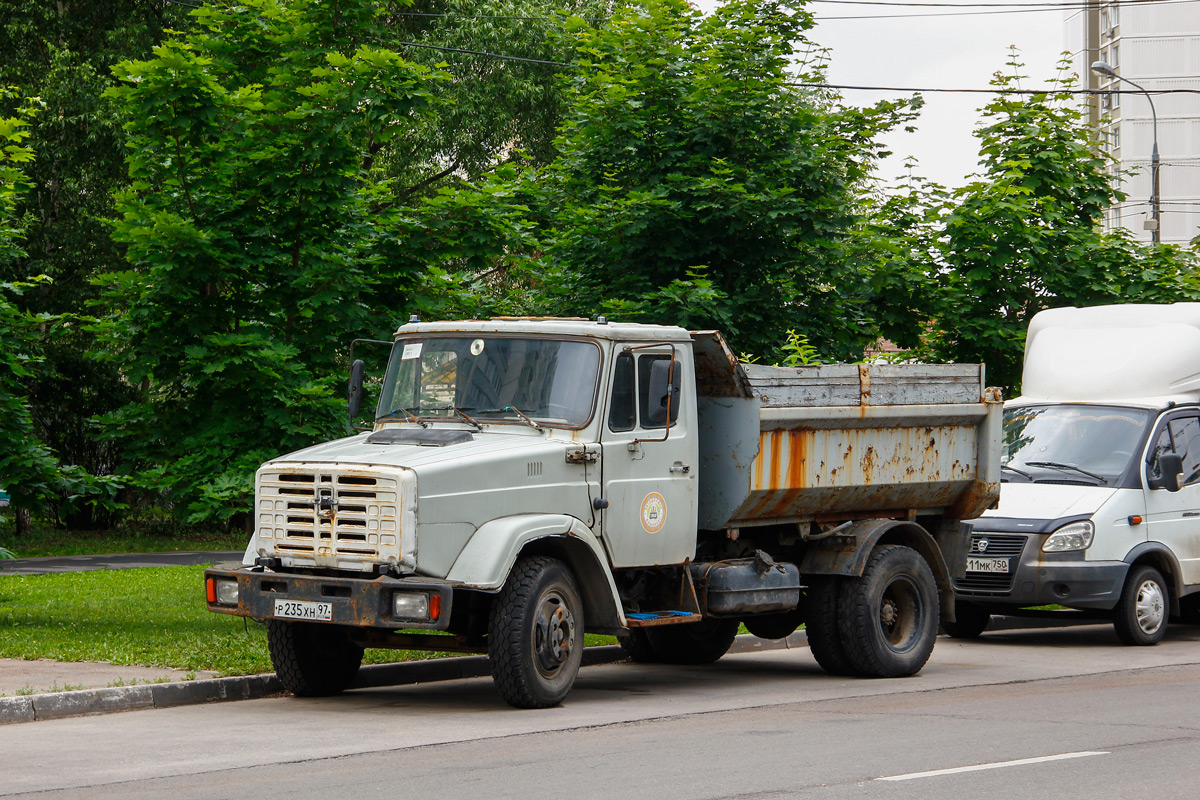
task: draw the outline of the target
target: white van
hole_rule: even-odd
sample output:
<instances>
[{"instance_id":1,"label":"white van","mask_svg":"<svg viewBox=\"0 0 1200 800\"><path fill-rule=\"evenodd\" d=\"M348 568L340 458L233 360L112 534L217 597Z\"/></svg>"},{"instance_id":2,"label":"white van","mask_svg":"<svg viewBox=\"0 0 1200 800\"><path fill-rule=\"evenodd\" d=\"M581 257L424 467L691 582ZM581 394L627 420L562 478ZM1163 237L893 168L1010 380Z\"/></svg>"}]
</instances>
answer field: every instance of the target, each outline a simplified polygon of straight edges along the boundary
<instances>
[{"instance_id":1,"label":"white van","mask_svg":"<svg viewBox=\"0 0 1200 800\"><path fill-rule=\"evenodd\" d=\"M1169 615L1200 622L1200 302L1168 305L1123 305L1045 310L1034 317L1027 334L1021 396L1005 403L1001 498L998 507L974 521L964 577L955 580L957 621L942 626L953 637L976 637L986 628L991 614L1054 604L1111 617L1119 637L1127 644L1150 645L1163 639Z\"/></svg>"}]
</instances>

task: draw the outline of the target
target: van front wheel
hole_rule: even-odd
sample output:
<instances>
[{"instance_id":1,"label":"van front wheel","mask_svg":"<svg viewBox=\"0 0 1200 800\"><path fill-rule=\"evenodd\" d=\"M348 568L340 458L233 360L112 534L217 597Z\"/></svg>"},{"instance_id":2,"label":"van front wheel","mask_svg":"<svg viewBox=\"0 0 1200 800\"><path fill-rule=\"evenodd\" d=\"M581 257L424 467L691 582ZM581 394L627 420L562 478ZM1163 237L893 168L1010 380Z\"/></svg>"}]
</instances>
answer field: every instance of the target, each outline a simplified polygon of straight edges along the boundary
<instances>
[{"instance_id":1,"label":"van front wheel","mask_svg":"<svg viewBox=\"0 0 1200 800\"><path fill-rule=\"evenodd\" d=\"M1132 568L1127 576L1122 594L1114 611L1114 627L1119 639L1127 645L1153 645L1162 640L1166 631L1169 606L1169 596L1165 581L1160 572L1152 567L1143 565Z\"/></svg>"}]
</instances>

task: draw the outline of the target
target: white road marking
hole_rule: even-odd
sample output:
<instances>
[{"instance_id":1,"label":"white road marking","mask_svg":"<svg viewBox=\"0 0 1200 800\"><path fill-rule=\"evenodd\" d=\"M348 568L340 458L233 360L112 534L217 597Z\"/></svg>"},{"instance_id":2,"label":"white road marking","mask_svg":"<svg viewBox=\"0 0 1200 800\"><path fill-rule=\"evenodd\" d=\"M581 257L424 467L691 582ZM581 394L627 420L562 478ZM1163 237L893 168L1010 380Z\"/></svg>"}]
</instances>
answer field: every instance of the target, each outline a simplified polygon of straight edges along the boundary
<instances>
[{"instance_id":1,"label":"white road marking","mask_svg":"<svg viewBox=\"0 0 1200 800\"><path fill-rule=\"evenodd\" d=\"M877 781L900 781L945 775L1003 768L1062 760L1109 754L1109 751L1084 751L1054 755L961 767L876 778Z\"/></svg>"}]
</instances>

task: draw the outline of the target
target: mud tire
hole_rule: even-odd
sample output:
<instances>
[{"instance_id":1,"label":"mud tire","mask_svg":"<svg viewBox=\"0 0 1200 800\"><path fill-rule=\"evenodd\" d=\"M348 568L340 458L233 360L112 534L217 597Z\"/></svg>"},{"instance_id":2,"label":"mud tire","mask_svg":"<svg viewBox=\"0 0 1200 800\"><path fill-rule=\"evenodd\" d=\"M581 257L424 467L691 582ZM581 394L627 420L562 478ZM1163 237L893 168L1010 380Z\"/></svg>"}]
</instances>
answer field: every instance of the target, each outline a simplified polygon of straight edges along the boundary
<instances>
[{"instance_id":1,"label":"mud tire","mask_svg":"<svg viewBox=\"0 0 1200 800\"><path fill-rule=\"evenodd\" d=\"M932 569L915 550L904 546L886 545L877 547L871 554L861 577L844 581L839 594L839 621L846 657L857 674L866 677L890 678L914 675L925 665L933 649L938 629L939 617L938 593Z\"/></svg>"},{"instance_id":2,"label":"mud tire","mask_svg":"<svg viewBox=\"0 0 1200 800\"><path fill-rule=\"evenodd\" d=\"M524 557L516 562L503 588L493 603L489 620L488 653L493 680L502 696L510 705L520 708L544 708L559 705L570 691L580 668L584 646L584 610L575 579L564 563L550 557Z\"/></svg>"},{"instance_id":3,"label":"mud tire","mask_svg":"<svg viewBox=\"0 0 1200 800\"><path fill-rule=\"evenodd\" d=\"M810 580L806 595L806 618L805 631L810 651L820 667L828 674L834 676L848 676L854 674L854 669L846 655L839 623L839 596L841 585L846 579L834 576L815 576Z\"/></svg>"},{"instance_id":4,"label":"mud tire","mask_svg":"<svg viewBox=\"0 0 1200 800\"><path fill-rule=\"evenodd\" d=\"M658 655L645 630L638 628L633 628L617 636L617 643L629 659L636 663L660 663L662 659Z\"/></svg>"},{"instance_id":5,"label":"mud tire","mask_svg":"<svg viewBox=\"0 0 1200 800\"><path fill-rule=\"evenodd\" d=\"M739 625L737 620L708 618L695 623L685 623L646 629L647 638L662 663L682 665L697 665L713 663L727 653L737 634Z\"/></svg>"},{"instance_id":6,"label":"mud tire","mask_svg":"<svg viewBox=\"0 0 1200 800\"><path fill-rule=\"evenodd\" d=\"M278 620L267 620L268 650L277 675L285 688L297 696L304 697L327 696L337 694L350 687L360 667L364 650L350 641L345 628L327 624Z\"/></svg>"}]
</instances>

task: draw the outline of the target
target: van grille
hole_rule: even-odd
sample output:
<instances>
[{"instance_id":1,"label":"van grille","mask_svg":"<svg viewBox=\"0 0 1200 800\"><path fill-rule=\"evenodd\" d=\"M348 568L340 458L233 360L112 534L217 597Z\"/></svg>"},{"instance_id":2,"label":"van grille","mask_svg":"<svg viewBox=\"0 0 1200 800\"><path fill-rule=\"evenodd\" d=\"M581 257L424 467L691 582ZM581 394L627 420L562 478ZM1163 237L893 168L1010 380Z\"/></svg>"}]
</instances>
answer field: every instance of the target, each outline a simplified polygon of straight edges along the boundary
<instances>
[{"instance_id":1,"label":"van grille","mask_svg":"<svg viewBox=\"0 0 1200 800\"><path fill-rule=\"evenodd\" d=\"M996 594L1006 594L1011 592L1019 560L1028 539L1025 535L1014 535L994 534L983 531L972 533L968 556L1010 558L1009 573L966 573L964 578L954 580L955 589L963 593ZM986 549L981 550L980 545L985 539L987 543Z\"/></svg>"},{"instance_id":2,"label":"van grille","mask_svg":"<svg viewBox=\"0 0 1200 800\"><path fill-rule=\"evenodd\" d=\"M299 562L344 567L352 566L347 561L361 561L360 569L369 570L372 565L399 553L401 503L399 480L396 476L330 469L303 471L285 470L260 472L257 496L259 546L271 549L280 557L294 557Z\"/></svg>"}]
</instances>

